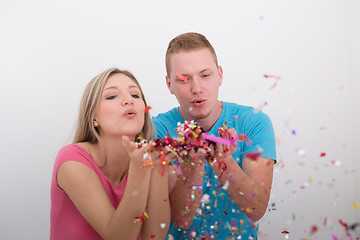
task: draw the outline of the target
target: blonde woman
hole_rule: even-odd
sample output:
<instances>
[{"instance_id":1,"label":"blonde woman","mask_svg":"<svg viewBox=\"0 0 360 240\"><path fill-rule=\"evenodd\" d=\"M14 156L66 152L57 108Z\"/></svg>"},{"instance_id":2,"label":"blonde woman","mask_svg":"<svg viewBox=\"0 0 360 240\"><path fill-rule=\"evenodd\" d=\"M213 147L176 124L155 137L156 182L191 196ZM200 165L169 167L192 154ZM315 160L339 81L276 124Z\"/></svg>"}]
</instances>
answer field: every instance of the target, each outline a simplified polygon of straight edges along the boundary
<instances>
[{"instance_id":1,"label":"blonde woman","mask_svg":"<svg viewBox=\"0 0 360 240\"><path fill-rule=\"evenodd\" d=\"M50 239L87 239L164 239L168 230L170 220L168 166L164 174L159 151L155 151L150 154L154 167L142 167L145 160L146 147L138 148L133 141L139 136L145 139L151 139L153 135L152 125L149 113L145 109L147 105L141 88L135 77L129 71L122 71L116 68L111 68L92 79L87 85L82 98L77 128L73 143L62 148L59 152L55 161L51 186L51 216ZM165 157L169 160L175 156L169 152Z\"/></svg>"}]
</instances>

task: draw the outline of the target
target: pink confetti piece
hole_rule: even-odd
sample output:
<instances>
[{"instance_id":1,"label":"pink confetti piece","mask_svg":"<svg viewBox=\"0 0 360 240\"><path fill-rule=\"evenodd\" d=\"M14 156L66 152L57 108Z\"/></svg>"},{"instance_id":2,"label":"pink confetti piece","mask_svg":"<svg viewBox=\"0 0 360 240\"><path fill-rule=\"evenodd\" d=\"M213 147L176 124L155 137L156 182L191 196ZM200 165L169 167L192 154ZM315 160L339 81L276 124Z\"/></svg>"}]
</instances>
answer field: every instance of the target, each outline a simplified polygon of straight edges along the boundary
<instances>
[{"instance_id":1,"label":"pink confetti piece","mask_svg":"<svg viewBox=\"0 0 360 240\"><path fill-rule=\"evenodd\" d=\"M253 192L251 191L248 193L247 200L251 200L253 197Z\"/></svg>"},{"instance_id":2,"label":"pink confetti piece","mask_svg":"<svg viewBox=\"0 0 360 240\"><path fill-rule=\"evenodd\" d=\"M349 240L353 240L352 236L349 231L348 233L347 231L346 236L350 237L349 238Z\"/></svg>"},{"instance_id":3,"label":"pink confetti piece","mask_svg":"<svg viewBox=\"0 0 360 240\"><path fill-rule=\"evenodd\" d=\"M333 234L332 236L333 240L338 240L338 238Z\"/></svg>"},{"instance_id":4,"label":"pink confetti piece","mask_svg":"<svg viewBox=\"0 0 360 240\"><path fill-rule=\"evenodd\" d=\"M265 78L274 78L275 80L274 84L269 88L271 90L276 87L277 84L280 78L280 76L272 75L264 75Z\"/></svg>"},{"instance_id":5,"label":"pink confetti piece","mask_svg":"<svg viewBox=\"0 0 360 240\"><path fill-rule=\"evenodd\" d=\"M265 102L264 103L254 110L254 114L255 113L259 112L262 108L268 104L269 103Z\"/></svg>"},{"instance_id":6,"label":"pink confetti piece","mask_svg":"<svg viewBox=\"0 0 360 240\"><path fill-rule=\"evenodd\" d=\"M207 140L208 140L219 143L227 145L230 145L231 142L229 140L218 137L211 135L208 134L204 132L203 134L202 132L202 137Z\"/></svg>"},{"instance_id":7,"label":"pink confetti piece","mask_svg":"<svg viewBox=\"0 0 360 240\"><path fill-rule=\"evenodd\" d=\"M233 138L229 132L228 134L228 138L232 146L236 147L236 143L238 136L237 135L234 137Z\"/></svg>"},{"instance_id":8,"label":"pink confetti piece","mask_svg":"<svg viewBox=\"0 0 360 240\"><path fill-rule=\"evenodd\" d=\"M184 81L185 83L188 82L187 76L186 78L183 74L179 73L176 73L176 76L180 79Z\"/></svg>"}]
</instances>

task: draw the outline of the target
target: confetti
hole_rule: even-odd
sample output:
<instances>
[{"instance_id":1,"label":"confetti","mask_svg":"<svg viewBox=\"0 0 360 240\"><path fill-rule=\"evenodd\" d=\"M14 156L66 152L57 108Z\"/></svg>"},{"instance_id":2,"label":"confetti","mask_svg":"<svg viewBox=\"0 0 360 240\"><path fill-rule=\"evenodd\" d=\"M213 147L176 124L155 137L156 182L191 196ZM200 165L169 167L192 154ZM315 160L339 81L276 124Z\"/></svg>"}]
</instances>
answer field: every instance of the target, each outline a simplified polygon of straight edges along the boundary
<instances>
[{"instance_id":1,"label":"confetti","mask_svg":"<svg viewBox=\"0 0 360 240\"><path fill-rule=\"evenodd\" d=\"M339 218L339 222L343 227L347 229L348 228L348 224L344 222L340 219Z\"/></svg>"},{"instance_id":2,"label":"confetti","mask_svg":"<svg viewBox=\"0 0 360 240\"><path fill-rule=\"evenodd\" d=\"M153 108L150 106L146 106L145 108L145 112L149 112L150 108L151 109Z\"/></svg>"},{"instance_id":3,"label":"confetti","mask_svg":"<svg viewBox=\"0 0 360 240\"><path fill-rule=\"evenodd\" d=\"M184 81L185 83L189 81L188 80L187 77L180 73L176 73L176 76L180 79Z\"/></svg>"},{"instance_id":4,"label":"confetti","mask_svg":"<svg viewBox=\"0 0 360 240\"><path fill-rule=\"evenodd\" d=\"M166 226L166 224L165 223L161 223L160 226L163 230Z\"/></svg>"},{"instance_id":5,"label":"confetti","mask_svg":"<svg viewBox=\"0 0 360 240\"><path fill-rule=\"evenodd\" d=\"M230 141L229 140L214 136L215 135L210 135L206 133L203 133L202 135L204 139L219 143L227 145L230 145Z\"/></svg>"},{"instance_id":6,"label":"confetti","mask_svg":"<svg viewBox=\"0 0 360 240\"><path fill-rule=\"evenodd\" d=\"M324 153L323 151L320 155L320 157L325 157L326 155L325 151Z\"/></svg>"},{"instance_id":7,"label":"confetti","mask_svg":"<svg viewBox=\"0 0 360 240\"><path fill-rule=\"evenodd\" d=\"M255 113L259 112L262 108L268 104L269 103L265 102L264 103L254 110L254 114Z\"/></svg>"},{"instance_id":8,"label":"confetti","mask_svg":"<svg viewBox=\"0 0 360 240\"><path fill-rule=\"evenodd\" d=\"M276 87L277 84L280 79L280 76L272 75L264 75L265 78L274 78L275 80L274 84L270 87L270 91L271 90Z\"/></svg>"},{"instance_id":9,"label":"confetti","mask_svg":"<svg viewBox=\"0 0 360 240\"><path fill-rule=\"evenodd\" d=\"M147 213L145 211L142 215L142 216L135 217L134 223L138 222L143 223L148 217Z\"/></svg>"},{"instance_id":10,"label":"confetti","mask_svg":"<svg viewBox=\"0 0 360 240\"><path fill-rule=\"evenodd\" d=\"M253 197L253 192L251 191L248 193L247 200L251 200Z\"/></svg>"},{"instance_id":11,"label":"confetti","mask_svg":"<svg viewBox=\"0 0 360 240\"><path fill-rule=\"evenodd\" d=\"M360 226L360 223L353 223L355 224L351 224L347 229L348 230L352 230L352 231L356 229L356 228Z\"/></svg>"},{"instance_id":12,"label":"confetti","mask_svg":"<svg viewBox=\"0 0 360 240\"><path fill-rule=\"evenodd\" d=\"M259 152L254 152L256 153L246 153L246 155L245 156L255 161L256 159L257 161L257 158L263 153Z\"/></svg>"},{"instance_id":13,"label":"confetti","mask_svg":"<svg viewBox=\"0 0 360 240\"><path fill-rule=\"evenodd\" d=\"M359 204L357 203L353 203L353 205L354 209L358 210L359 208Z\"/></svg>"},{"instance_id":14,"label":"confetti","mask_svg":"<svg viewBox=\"0 0 360 240\"><path fill-rule=\"evenodd\" d=\"M318 227L316 225L312 225L314 226L311 226L310 235L314 234L318 231Z\"/></svg>"},{"instance_id":15,"label":"confetti","mask_svg":"<svg viewBox=\"0 0 360 240\"><path fill-rule=\"evenodd\" d=\"M284 234L288 234L291 233L286 230L285 230L280 233Z\"/></svg>"}]
</instances>

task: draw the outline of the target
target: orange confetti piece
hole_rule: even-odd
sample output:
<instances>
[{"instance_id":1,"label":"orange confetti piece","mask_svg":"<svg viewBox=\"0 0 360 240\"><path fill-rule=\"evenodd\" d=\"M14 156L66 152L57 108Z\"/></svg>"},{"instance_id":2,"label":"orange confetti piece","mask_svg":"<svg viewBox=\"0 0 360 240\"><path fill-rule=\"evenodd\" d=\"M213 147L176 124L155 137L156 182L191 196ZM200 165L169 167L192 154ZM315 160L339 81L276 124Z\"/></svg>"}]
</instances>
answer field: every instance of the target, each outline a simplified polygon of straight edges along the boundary
<instances>
[{"instance_id":1,"label":"orange confetti piece","mask_svg":"<svg viewBox=\"0 0 360 240\"><path fill-rule=\"evenodd\" d=\"M184 81L185 83L189 81L188 80L187 77L180 73L177 73L176 76L180 79Z\"/></svg>"}]
</instances>

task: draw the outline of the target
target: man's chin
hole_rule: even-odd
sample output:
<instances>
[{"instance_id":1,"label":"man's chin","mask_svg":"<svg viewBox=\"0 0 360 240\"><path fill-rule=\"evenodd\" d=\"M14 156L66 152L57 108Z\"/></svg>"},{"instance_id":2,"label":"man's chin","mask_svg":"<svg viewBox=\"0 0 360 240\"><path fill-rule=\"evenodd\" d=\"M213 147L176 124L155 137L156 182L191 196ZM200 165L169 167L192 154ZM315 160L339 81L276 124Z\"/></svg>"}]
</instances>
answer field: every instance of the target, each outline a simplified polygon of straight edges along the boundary
<instances>
[{"instance_id":1,"label":"man's chin","mask_svg":"<svg viewBox=\"0 0 360 240\"><path fill-rule=\"evenodd\" d=\"M198 121L196 120L202 120L206 118L209 114L202 113L198 113L192 114L191 112L191 116L194 120Z\"/></svg>"}]
</instances>

